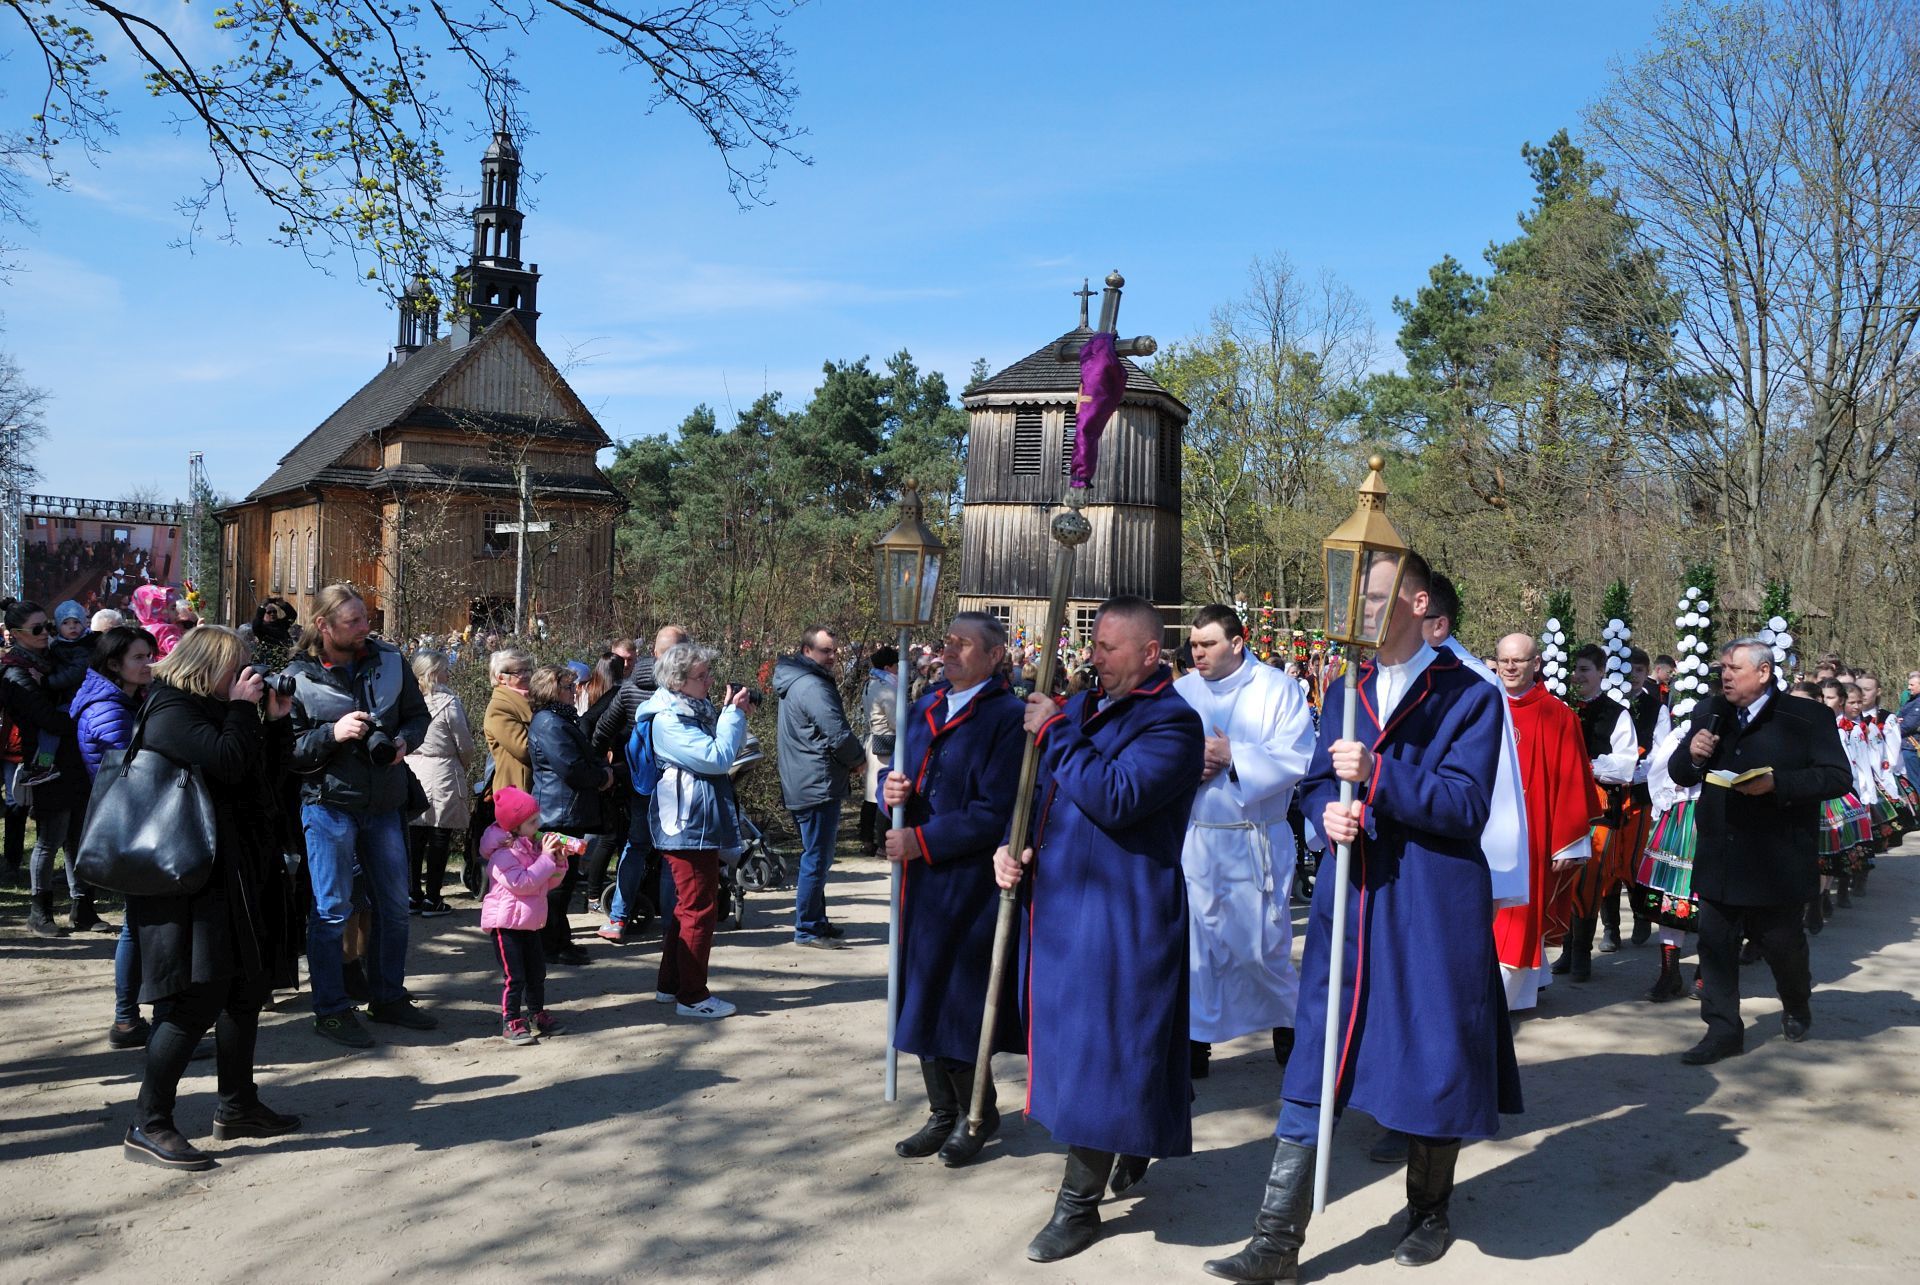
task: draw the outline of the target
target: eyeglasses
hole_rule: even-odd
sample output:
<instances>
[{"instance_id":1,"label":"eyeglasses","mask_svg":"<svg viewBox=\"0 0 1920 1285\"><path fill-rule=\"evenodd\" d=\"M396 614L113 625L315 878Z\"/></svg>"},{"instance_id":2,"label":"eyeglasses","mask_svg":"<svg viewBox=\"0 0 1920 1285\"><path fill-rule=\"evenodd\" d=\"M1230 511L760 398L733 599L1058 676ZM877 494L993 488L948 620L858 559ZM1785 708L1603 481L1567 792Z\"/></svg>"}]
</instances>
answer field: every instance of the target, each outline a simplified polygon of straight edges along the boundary
<instances>
[{"instance_id":1,"label":"eyeglasses","mask_svg":"<svg viewBox=\"0 0 1920 1285\"><path fill-rule=\"evenodd\" d=\"M500 671L503 678L524 678L528 676L530 672L528 669L507 669Z\"/></svg>"},{"instance_id":2,"label":"eyeglasses","mask_svg":"<svg viewBox=\"0 0 1920 1285\"><path fill-rule=\"evenodd\" d=\"M34 625L22 628L19 632L31 636L44 636L50 632L49 627L44 621Z\"/></svg>"},{"instance_id":3,"label":"eyeglasses","mask_svg":"<svg viewBox=\"0 0 1920 1285\"><path fill-rule=\"evenodd\" d=\"M1523 658L1496 658L1495 665L1502 666L1513 666L1534 663L1535 657L1525 657Z\"/></svg>"}]
</instances>

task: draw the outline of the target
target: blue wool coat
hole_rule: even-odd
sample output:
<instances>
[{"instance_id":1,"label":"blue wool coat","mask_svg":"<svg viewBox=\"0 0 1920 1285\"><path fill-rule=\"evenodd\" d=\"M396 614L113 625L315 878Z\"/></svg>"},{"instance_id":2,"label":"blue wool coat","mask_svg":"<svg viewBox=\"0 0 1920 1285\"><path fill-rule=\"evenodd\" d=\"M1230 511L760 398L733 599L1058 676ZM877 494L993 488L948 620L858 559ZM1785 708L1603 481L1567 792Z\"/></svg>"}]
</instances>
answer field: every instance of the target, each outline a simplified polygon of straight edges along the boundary
<instances>
[{"instance_id":1,"label":"blue wool coat","mask_svg":"<svg viewBox=\"0 0 1920 1285\"><path fill-rule=\"evenodd\" d=\"M1139 689L1097 712L1098 691L1077 694L1042 732L1036 853L1026 910L1023 970L1029 1037L1028 1113L1065 1145L1151 1157L1190 1155L1188 915L1180 857L1191 803L1200 781L1205 741L1199 717L1177 693L1164 666Z\"/></svg>"},{"instance_id":2,"label":"blue wool coat","mask_svg":"<svg viewBox=\"0 0 1920 1285\"><path fill-rule=\"evenodd\" d=\"M915 785L905 811L913 856L901 869L901 996L895 1043L902 1052L973 1063L977 1055L999 896L991 859L1007 830L1017 790L1023 749L1022 706L1003 679L995 678L952 719L941 723L948 684L936 685L914 705L905 729L905 768ZM994 1049L1001 1052L1025 1051L1017 1006L1003 1003Z\"/></svg>"},{"instance_id":3,"label":"blue wool coat","mask_svg":"<svg viewBox=\"0 0 1920 1285\"><path fill-rule=\"evenodd\" d=\"M1500 1113L1521 1110L1517 1067L1492 935L1492 887L1479 839L1488 814L1502 736L1501 693L1444 651L1412 683L1383 729L1377 716L1376 668L1362 665L1356 738L1373 746L1377 764L1371 781L1361 783L1366 832L1352 849L1341 1024L1343 1052L1336 1102L1366 1112L1387 1127L1424 1137L1473 1139L1495 1135ZM1311 1105L1320 1103L1332 916L1333 870L1330 858L1316 884L1301 973L1296 1042L1282 1086L1284 1099ZM1301 787L1303 812L1316 823L1340 792L1328 752L1341 735L1346 688L1342 682L1329 688L1311 768Z\"/></svg>"}]
</instances>

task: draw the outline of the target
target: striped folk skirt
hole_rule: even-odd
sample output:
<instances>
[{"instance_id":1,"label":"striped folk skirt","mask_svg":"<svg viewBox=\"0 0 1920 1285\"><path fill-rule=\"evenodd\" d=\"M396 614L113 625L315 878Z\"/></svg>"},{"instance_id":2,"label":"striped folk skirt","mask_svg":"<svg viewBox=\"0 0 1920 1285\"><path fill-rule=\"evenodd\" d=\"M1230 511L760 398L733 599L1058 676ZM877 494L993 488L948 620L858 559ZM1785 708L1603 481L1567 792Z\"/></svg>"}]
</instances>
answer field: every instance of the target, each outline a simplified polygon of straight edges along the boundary
<instances>
[{"instance_id":1,"label":"striped folk skirt","mask_svg":"<svg viewBox=\"0 0 1920 1285\"><path fill-rule=\"evenodd\" d=\"M1668 927L1690 932L1697 930L1698 900L1692 889L1694 861L1698 838L1695 799L1685 799L1661 814L1655 823L1635 874L1633 896L1641 915Z\"/></svg>"},{"instance_id":2,"label":"striped folk skirt","mask_svg":"<svg viewBox=\"0 0 1920 1285\"><path fill-rule=\"evenodd\" d=\"M1828 875L1847 873L1864 867L1864 862L1875 841L1875 818L1871 809L1850 791L1842 796L1822 802L1818 842L1818 855L1821 872Z\"/></svg>"}]
</instances>

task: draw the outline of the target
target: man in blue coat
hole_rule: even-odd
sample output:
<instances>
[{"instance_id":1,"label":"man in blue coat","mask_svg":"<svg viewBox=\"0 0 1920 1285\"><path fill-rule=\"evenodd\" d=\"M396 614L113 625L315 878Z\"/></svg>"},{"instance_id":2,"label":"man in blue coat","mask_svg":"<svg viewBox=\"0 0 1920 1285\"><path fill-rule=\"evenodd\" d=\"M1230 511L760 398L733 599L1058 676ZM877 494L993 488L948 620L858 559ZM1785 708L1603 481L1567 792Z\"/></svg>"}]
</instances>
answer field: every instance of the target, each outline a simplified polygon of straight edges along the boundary
<instances>
[{"instance_id":1,"label":"man in blue coat","mask_svg":"<svg viewBox=\"0 0 1920 1285\"><path fill-rule=\"evenodd\" d=\"M1083 1251L1098 1235L1098 1205L1111 1175L1120 1190L1138 1180L1148 1158L1190 1155L1188 915L1181 856L1189 810L1202 775L1205 736L1197 713L1173 689L1171 672L1161 661L1162 619L1151 603L1121 596L1103 603L1096 617L1092 653L1099 686L1072 697L1062 710L1041 692L1028 696L1024 725L1040 738L1035 844L1016 860L1005 846L994 855L998 885L1013 888L1030 862L1035 872L1026 903L1023 970L1029 1032L1028 1113L1070 1149L1053 1216L1027 1248L1031 1260L1048 1263Z\"/></svg>"},{"instance_id":2,"label":"man in blue coat","mask_svg":"<svg viewBox=\"0 0 1920 1285\"><path fill-rule=\"evenodd\" d=\"M1517 1068L1493 939L1490 875L1479 841L1489 813L1503 731L1502 694L1449 653L1436 653L1421 637L1431 575L1424 560L1409 552L1386 638L1376 657L1360 666L1356 741L1341 740L1345 683L1329 687L1312 764L1301 786L1302 807L1332 843L1353 843L1335 1102L1320 1102L1332 927L1333 878L1318 879L1303 961L1296 1050L1284 1079L1277 1146L1253 1240L1238 1254L1204 1264L1213 1276L1243 1282L1294 1281L1311 1203L1319 1111L1357 1106L1388 1128L1408 1134L1408 1227L1395 1255L1403 1266L1437 1261L1451 1242L1447 1213L1460 1140L1494 1135L1500 1114L1521 1109ZM1382 600L1393 589L1390 564L1368 579L1369 595ZM1358 799L1345 807L1338 801L1341 781L1356 782Z\"/></svg>"},{"instance_id":3,"label":"man in blue coat","mask_svg":"<svg viewBox=\"0 0 1920 1285\"><path fill-rule=\"evenodd\" d=\"M905 807L906 828L885 831L886 856L901 865L901 996L894 1046L919 1057L931 1112L923 1128L896 1145L896 1154L911 1159L936 1153L949 1168L966 1164L997 1129L999 1118L989 1079L984 1128L975 1136L962 1118L972 1095L999 896L991 859L1008 826L1018 785L1022 748L1022 708L1001 672L1008 652L1005 627L985 612L961 612L955 617L943 642L944 677L914 705L904 729L906 774L888 772L882 791L887 808ZM1017 1010L1006 1006L996 1033L995 1051L1020 1052L1024 1047Z\"/></svg>"}]
</instances>

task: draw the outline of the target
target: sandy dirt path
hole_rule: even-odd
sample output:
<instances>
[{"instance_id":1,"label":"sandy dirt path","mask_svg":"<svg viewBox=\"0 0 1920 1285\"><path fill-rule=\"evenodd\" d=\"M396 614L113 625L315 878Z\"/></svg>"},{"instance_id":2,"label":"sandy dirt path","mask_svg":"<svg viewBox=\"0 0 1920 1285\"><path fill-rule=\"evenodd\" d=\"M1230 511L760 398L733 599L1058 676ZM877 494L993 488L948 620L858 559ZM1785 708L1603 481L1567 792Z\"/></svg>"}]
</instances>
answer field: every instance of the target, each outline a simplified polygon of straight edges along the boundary
<instances>
[{"instance_id":1,"label":"sandy dirt path","mask_svg":"<svg viewBox=\"0 0 1920 1285\"><path fill-rule=\"evenodd\" d=\"M595 949L590 968L555 970L550 1001L570 1019L571 1033L522 1050L496 1039L497 978L469 902L452 918L415 922L413 988L444 1022L433 1035L382 1029L371 1054L341 1054L310 1033L303 995L264 1018L259 1079L269 1104L306 1118L301 1135L267 1142L211 1143L212 1062L196 1063L178 1108L181 1125L221 1157L217 1171L181 1176L123 1162L118 1152L141 1055L108 1049L112 938L30 939L14 917L1 930L0 1253L15 1281L372 1281L392 1279L1164 1282L1205 1279L1198 1264L1248 1233L1269 1156L1278 1076L1263 1038L1221 1047L1195 1107L1196 1156L1155 1166L1136 1195L1106 1203L1104 1240L1079 1258L1047 1268L1025 1262L1022 1248L1048 1214L1062 1156L1042 1129L1015 1115L973 1168L897 1160L890 1147L922 1118L916 1067L903 1065L901 1103L881 1101L885 885L880 864L854 860L837 868L830 894L855 948L827 954L785 945L778 893L755 898L748 927L720 934L713 985L742 1010L724 1023L691 1023L650 1002L657 945ZM1600 1282L1920 1279L1920 1157L1914 1149L1920 1079L1920 838L1882 862L1869 891L1813 941L1815 1038L1797 1047L1780 1038L1778 1002L1750 998L1748 1055L1712 1068L1684 1068L1676 1058L1702 1031L1692 1003L1641 1003L1658 961L1652 945L1598 958L1591 986L1557 985L1518 1036L1528 1108L1503 1137L1463 1152L1453 1216L1460 1243L1420 1281ZM1336 1203L1311 1228L1304 1278L1400 1278L1389 1221L1404 1201L1401 1174L1365 1160L1375 1127L1356 1116L1337 1138ZM1005 1097L1023 1095L1021 1060L999 1062ZM1746 969L1747 989L1768 989L1764 966Z\"/></svg>"}]
</instances>

